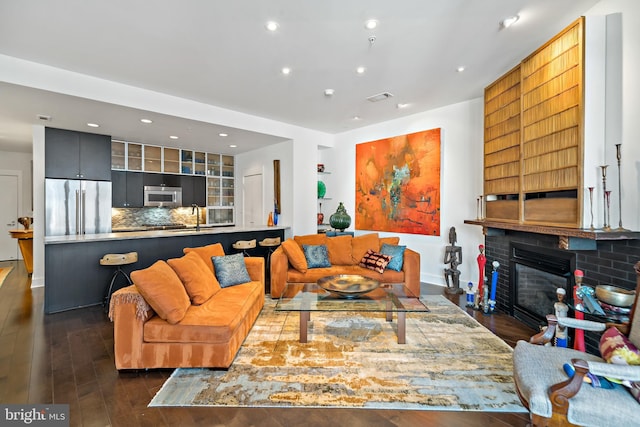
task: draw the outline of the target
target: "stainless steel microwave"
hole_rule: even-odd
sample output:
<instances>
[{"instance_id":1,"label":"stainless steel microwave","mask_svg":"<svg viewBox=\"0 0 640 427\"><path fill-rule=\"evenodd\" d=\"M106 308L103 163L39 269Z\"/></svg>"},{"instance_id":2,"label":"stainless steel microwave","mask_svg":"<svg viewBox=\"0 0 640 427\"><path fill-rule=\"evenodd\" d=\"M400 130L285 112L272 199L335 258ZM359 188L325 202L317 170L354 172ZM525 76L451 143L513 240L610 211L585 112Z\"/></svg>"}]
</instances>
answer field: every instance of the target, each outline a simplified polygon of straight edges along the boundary
<instances>
[{"instance_id":1,"label":"stainless steel microwave","mask_svg":"<svg viewBox=\"0 0 640 427\"><path fill-rule=\"evenodd\" d=\"M152 186L144 186L144 207L178 207L182 206L182 187Z\"/></svg>"}]
</instances>

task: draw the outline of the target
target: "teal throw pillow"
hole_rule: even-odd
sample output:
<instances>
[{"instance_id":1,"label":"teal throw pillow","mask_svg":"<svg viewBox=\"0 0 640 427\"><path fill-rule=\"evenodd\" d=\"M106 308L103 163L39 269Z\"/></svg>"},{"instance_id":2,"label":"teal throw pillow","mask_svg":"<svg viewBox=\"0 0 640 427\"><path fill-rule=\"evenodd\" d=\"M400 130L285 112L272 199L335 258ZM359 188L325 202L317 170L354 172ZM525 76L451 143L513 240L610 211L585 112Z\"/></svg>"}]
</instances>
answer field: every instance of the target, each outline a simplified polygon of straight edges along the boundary
<instances>
[{"instance_id":1,"label":"teal throw pillow","mask_svg":"<svg viewBox=\"0 0 640 427\"><path fill-rule=\"evenodd\" d=\"M244 257L242 253L223 256L213 256L212 261L214 265L215 275L222 288L249 282L251 281L251 279L246 268Z\"/></svg>"},{"instance_id":2,"label":"teal throw pillow","mask_svg":"<svg viewBox=\"0 0 640 427\"><path fill-rule=\"evenodd\" d=\"M328 251L326 245L302 245L304 254L308 264L308 268L314 268L331 267L328 255Z\"/></svg>"},{"instance_id":3,"label":"teal throw pillow","mask_svg":"<svg viewBox=\"0 0 640 427\"><path fill-rule=\"evenodd\" d=\"M401 271L403 266L403 262L404 254L406 246L400 245L391 245L383 242L380 252L381 254L390 255L392 258L385 268L396 271Z\"/></svg>"}]
</instances>

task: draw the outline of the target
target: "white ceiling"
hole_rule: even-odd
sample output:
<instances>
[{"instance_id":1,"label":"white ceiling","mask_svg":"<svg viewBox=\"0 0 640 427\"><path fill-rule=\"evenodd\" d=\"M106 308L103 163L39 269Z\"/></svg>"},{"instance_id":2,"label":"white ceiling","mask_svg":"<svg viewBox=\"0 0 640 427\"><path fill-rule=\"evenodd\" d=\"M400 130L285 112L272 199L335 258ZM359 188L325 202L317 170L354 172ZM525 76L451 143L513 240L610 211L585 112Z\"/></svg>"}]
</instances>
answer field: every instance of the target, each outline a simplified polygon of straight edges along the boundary
<instances>
[{"instance_id":1,"label":"white ceiling","mask_svg":"<svg viewBox=\"0 0 640 427\"><path fill-rule=\"evenodd\" d=\"M0 54L233 110L333 134L482 96L485 87L594 5L599 0L230 0L155 0L92 0L0 0ZM54 117L49 126L88 131L87 121L101 123L99 132L134 141L167 145L167 135L180 134L179 143L198 149L191 141L208 140L208 146L220 144L220 151L228 151L228 144L242 141L242 151L281 141L281 138L153 113L154 124L141 127L139 119L148 112L0 82L0 149L30 151L31 124L44 124L36 116L43 113ZM500 20L517 13L521 19L509 29L501 29ZM365 98L385 91L395 95L389 99L372 104ZM264 28L268 20L279 22L279 30L271 34ZM378 29L368 30L363 26L370 17L379 21ZM280 71L283 66L291 67L292 73L285 77ZM354 71L360 65L367 69L361 76ZM336 91L330 98L323 94L328 88ZM226 140L216 135L224 131L230 135ZM410 104L406 109L397 109L397 103ZM460 66L466 67L464 73L455 71Z\"/></svg>"}]
</instances>

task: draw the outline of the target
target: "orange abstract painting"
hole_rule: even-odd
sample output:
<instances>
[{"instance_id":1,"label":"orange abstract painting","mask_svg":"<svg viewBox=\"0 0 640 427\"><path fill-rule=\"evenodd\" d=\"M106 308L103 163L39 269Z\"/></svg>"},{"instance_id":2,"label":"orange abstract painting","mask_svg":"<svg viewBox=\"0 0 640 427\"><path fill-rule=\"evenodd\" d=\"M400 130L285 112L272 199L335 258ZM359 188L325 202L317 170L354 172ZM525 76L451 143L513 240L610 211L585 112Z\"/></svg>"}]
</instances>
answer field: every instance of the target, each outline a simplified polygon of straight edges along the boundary
<instances>
[{"instance_id":1,"label":"orange abstract painting","mask_svg":"<svg viewBox=\"0 0 640 427\"><path fill-rule=\"evenodd\" d=\"M421 132L388 138L356 145L356 167L355 228L359 230L370 230L440 236L440 200L441 128Z\"/></svg>"}]
</instances>

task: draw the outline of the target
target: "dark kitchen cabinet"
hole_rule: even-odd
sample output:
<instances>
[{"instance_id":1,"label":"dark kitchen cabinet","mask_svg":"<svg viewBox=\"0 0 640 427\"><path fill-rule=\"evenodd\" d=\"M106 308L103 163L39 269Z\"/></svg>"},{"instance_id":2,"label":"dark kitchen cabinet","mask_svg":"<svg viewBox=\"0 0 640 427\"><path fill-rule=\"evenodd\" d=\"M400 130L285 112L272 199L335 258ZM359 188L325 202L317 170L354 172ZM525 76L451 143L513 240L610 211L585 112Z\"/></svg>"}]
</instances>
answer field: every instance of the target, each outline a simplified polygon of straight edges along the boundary
<instances>
[{"instance_id":1,"label":"dark kitchen cabinet","mask_svg":"<svg viewBox=\"0 0 640 427\"><path fill-rule=\"evenodd\" d=\"M177 187L181 187L181 176L174 174L150 173L143 173L143 186L156 186Z\"/></svg>"},{"instance_id":2,"label":"dark kitchen cabinet","mask_svg":"<svg viewBox=\"0 0 640 427\"><path fill-rule=\"evenodd\" d=\"M113 170L112 173L112 207L119 208L138 208L143 207L144 202L143 183L143 173L139 172L117 171Z\"/></svg>"},{"instance_id":3,"label":"dark kitchen cabinet","mask_svg":"<svg viewBox=\"0 0 640 427\"><path fill-rule=\"evenodd\" d=\"M181 177L182 196L183 206L192 206L194 203L201 207L204 207L206 203L206 177L187 175L182 175Z\"/></svg>"},{"instance_id":4,"label":"dark kitchen cabinet","mask_svg":"<svg viewBox=\"0 0 640 427\"><path fill-rule=\"evenodd\" d=\"M111 136L51 128L45 128L45 178L52 178L75 179L106 181L111 181Z\"/></svg>"}]
</instances>

